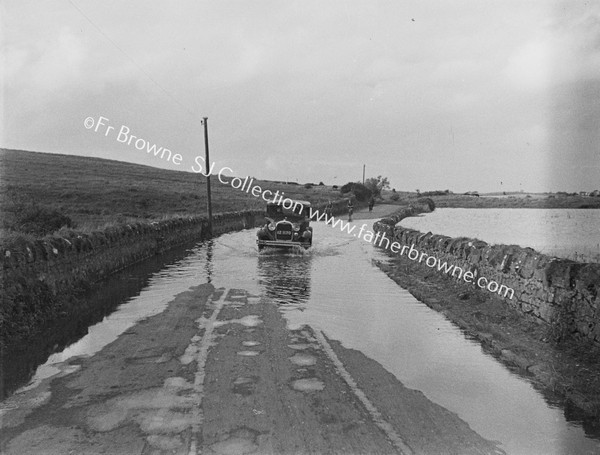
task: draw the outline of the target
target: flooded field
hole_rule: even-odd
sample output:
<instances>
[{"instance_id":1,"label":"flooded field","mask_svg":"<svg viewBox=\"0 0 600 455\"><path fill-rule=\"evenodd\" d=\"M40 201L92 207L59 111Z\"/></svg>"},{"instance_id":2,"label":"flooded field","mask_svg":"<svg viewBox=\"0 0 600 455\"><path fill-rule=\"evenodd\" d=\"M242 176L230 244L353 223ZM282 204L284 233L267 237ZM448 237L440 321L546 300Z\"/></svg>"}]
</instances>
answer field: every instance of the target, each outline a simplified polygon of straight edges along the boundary
<instances>
[{"instance_id":1,"label":"flooded field","mask_svg":"<svg viewBox=\"0 0 600 455\"><path fill-rule=\"evenodd\" d=\"M161 311L174 296L196 285L209 282L219 287L242 289L252 294L268 297L286 318L288 326L293 329L306 324L320 331L331 340L338 340L345 348L357 350L380 364L406 386L423 392L427 398L456 414L485 439L500 441L502 449L511 454L531 454L600 453L600 435L590 433L587 424L572 417L553 396L543 396L528 380L505 368L441 315L417 301L372 264L372 259L386 260L372 245L319 223L314 223L315 245L311 250L288 253L270 250L257 253L254 230L232 233L201 244L142 280L136 293L125 296L115 311L90 328L87 334L67 348L55 353L40 367L31 383L22 389L30 389L43 379L64 371L63 362L72 357L93 355L139 321ZM300 366L310 366L314 359L299 352L292 362ZM319 390L321 383L302 381L293 385L300 390ZM19 406L19 392L1 404L3 408ZM244 346L237 355L248 356L252 346ZM130 271L117 277L112 285L132 275Z\"/></svg>"},{"instance_id":2,"label":"flooded field","mask_svg":"<svg viewBox=\"0 0 600 455\"><path fill-rule=\"evenodd\" d=\"M405 219L399 223L403 226L421 231L457 237L461 236L480 239L492 244L515 244L524 247L530 247L545 254L585 262L600 262L600 209L469 209L463 208L440 208L431 213Z\"/></svg>"}]
</instances>

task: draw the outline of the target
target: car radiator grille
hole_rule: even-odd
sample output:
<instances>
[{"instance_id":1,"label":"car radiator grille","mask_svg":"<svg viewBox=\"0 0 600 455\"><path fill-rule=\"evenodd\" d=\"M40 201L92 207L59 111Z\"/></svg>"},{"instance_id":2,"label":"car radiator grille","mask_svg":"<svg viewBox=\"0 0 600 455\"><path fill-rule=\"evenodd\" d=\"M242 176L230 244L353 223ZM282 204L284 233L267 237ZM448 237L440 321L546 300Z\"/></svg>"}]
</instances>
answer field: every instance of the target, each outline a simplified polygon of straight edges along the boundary
<instances>
[{"instance_id":1,"label":"car radiator grille","mask_svg":"<svg viewBox=\"0 0 600 455\"><path fill-rule=\"evenodd\" d=\"M276 227L276 236L277 240L281 240L286 241L292 240L293 232L291 223L278 223Z\"/></svg>"}]
</instances>

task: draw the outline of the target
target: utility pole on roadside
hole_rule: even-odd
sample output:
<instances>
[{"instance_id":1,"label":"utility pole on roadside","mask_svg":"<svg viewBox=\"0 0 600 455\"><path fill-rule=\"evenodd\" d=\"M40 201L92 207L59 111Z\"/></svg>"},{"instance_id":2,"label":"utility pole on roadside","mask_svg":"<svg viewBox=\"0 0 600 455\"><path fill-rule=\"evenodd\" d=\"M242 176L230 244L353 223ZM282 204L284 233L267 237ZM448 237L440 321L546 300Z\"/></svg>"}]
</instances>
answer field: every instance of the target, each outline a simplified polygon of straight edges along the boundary
<instances>
[{"instance_id":1,"label":"utility pole on roadside","mask_svg":"<svg viewBox=\"0 0 600 455\"><path fill-rule=\"evenodd\" d=\"M363 175L362 182L363 186L365 182L365 169L366 165L364 163L363 165Z\"/></svg>"},{"instance_id":2,"label":"utility pole on roadside","mask_svg":"<svg viewBox=\"0 0 600 455\"><path fill-rule=\"evenodd\" d=\"M213 233L212 218L212 205L211 196L210 175L210 171L207 176L207 197L208 219L208 226L209 234L211 237ZM208 118L204 117L202 122L204 126L205 153L205 164L207 167L207 169L212 169L209 159L209 153L208 130Z\"/></svg>"}]
</instances>

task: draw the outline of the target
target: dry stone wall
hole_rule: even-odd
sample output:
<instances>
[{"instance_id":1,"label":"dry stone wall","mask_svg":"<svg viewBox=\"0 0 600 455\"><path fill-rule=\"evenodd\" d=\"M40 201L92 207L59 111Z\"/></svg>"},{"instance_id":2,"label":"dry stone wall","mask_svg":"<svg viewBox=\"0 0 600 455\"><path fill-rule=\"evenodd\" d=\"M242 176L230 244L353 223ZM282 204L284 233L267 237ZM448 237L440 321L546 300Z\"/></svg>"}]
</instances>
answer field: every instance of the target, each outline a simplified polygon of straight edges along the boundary
<instances>
[{"instance_id":1,"label":"dry stone wall","mask_svg":"<svg viewBox=\"0 0 600 455\"><path fill-rule=\"evenodd\" d=\"M182 244L208 238L208 220L204 217L181 217L155 222L141 222L109 228L87 234L73 232L34 241L19 239L3 247L1 252L3 261L2 280L0 284L0 347L22 340L56 318L78 313L79 309L77 302L77 295L105 277L133 264ZM213 235L254 227L265 223L263 210L254 210L213 215ZM347 199L333 202L333 214L345 213L347 209ZM326 204L318 204L313 208L324 212Z\"/></svg>"},{"instance_id":2,"label":"dry stone wall","mask_svg":"<svg viewBox=\"0 0 600 455\"><path fill-rule=\"evenodd\" d=\"M19 239L3 247L1 252L3 261L2 280L0 284L0 347L19 342L57 318L72 315L76 316L78 311L86 311L78 307L77 295L102 279L126 267L180 245L209 237L208 230L208 220L204 217L182 217L154 222L141 222L109 228L87 234L70 232L62 236L55 236L33 241ZM213 235L254 227L265 223L263 210L254 210L213 215ZM344 199L333 203L333 214L345 213L348 201ZM313 209L324 211L326 204L319 204Z\"/></svg>"},{"instance_id":3,"label":"dry stone wall","mask_svg":"<svg viewBox=\"0 0 600 455\"><path fill-rule=\"evenodd\" d=\"M390 217L374 224L374 231L384 232L389 239L403 245L414 245L415 249L471 272L476 276L484 277L514 290L513 297L490 294L519 310L523 315L549 327L556 339L572 338L600 343L600 264L584 263L548 256L531 249L513 245L491 245L483 241L467 238L452 238L447 236L421 232L395 225L402 219L415 213L415 209L407 208ZM478 289L476 283L468 284L460 280L466 286ZM389 254L397 255L401 252Z\"/></svg>"},{"instance_id":4,"label":"dry stone wall","mask_svg":"<svg viewBox=\"0 0 600 455\"><path fill-rule=\"evenodd\" d=\"M85 234L73 232L61 237L56 236L34 241L18 240L2 248L3 270L0 293L2 301L0 308L0 343L6 345L21 339L56 318L77 310L75 295L107 276L135 263L176 246L208 237L208 220L204 217L186 217L148 223L134 223ZM263 212L259 210L218 214L213 217L213 235L252 227L263 222Z\"/></svg>"}]
</instances>

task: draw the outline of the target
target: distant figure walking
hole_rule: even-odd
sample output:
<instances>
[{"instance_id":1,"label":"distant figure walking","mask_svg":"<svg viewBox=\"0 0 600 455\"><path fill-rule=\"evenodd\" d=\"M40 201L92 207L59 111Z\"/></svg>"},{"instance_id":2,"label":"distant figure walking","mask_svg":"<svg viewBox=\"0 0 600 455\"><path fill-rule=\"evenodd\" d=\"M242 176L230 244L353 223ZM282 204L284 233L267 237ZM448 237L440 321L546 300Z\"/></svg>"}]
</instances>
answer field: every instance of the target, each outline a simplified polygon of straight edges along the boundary
<instances>
[{"instance_id":1,"label":"distant figure walking","mask_svg":"<svg viewBox=\"0 0 600 455\"><path fill-rule=\"evenodd\" d=\"M353 206L352 201L353 200L349 199L348 204L348 214L349 218L348 221L351 222L352 220L353 210Z\"/></svg>"},{"instance_id":2,"label":"distant figure walking","mask_svg":"<svg viewBox=\"0 0 600 455\"><path fill-rule=\"evenodd\" d=\"M375 202L374 198L372 197L371 197L368 204L369 210L369 212L372 212Z\"/></svg>"},{"instance_id":3,"label":"distant figure walking","mask_svg":"<svg viewBox=\"0 0 600 455\"><path fill-rule=\"evenodd\" d=\"M325 209L325 218L327 224L330 220L331 220L333 207L331 201L328 201L328 202Z\"/></svg>"}]
</instances>

